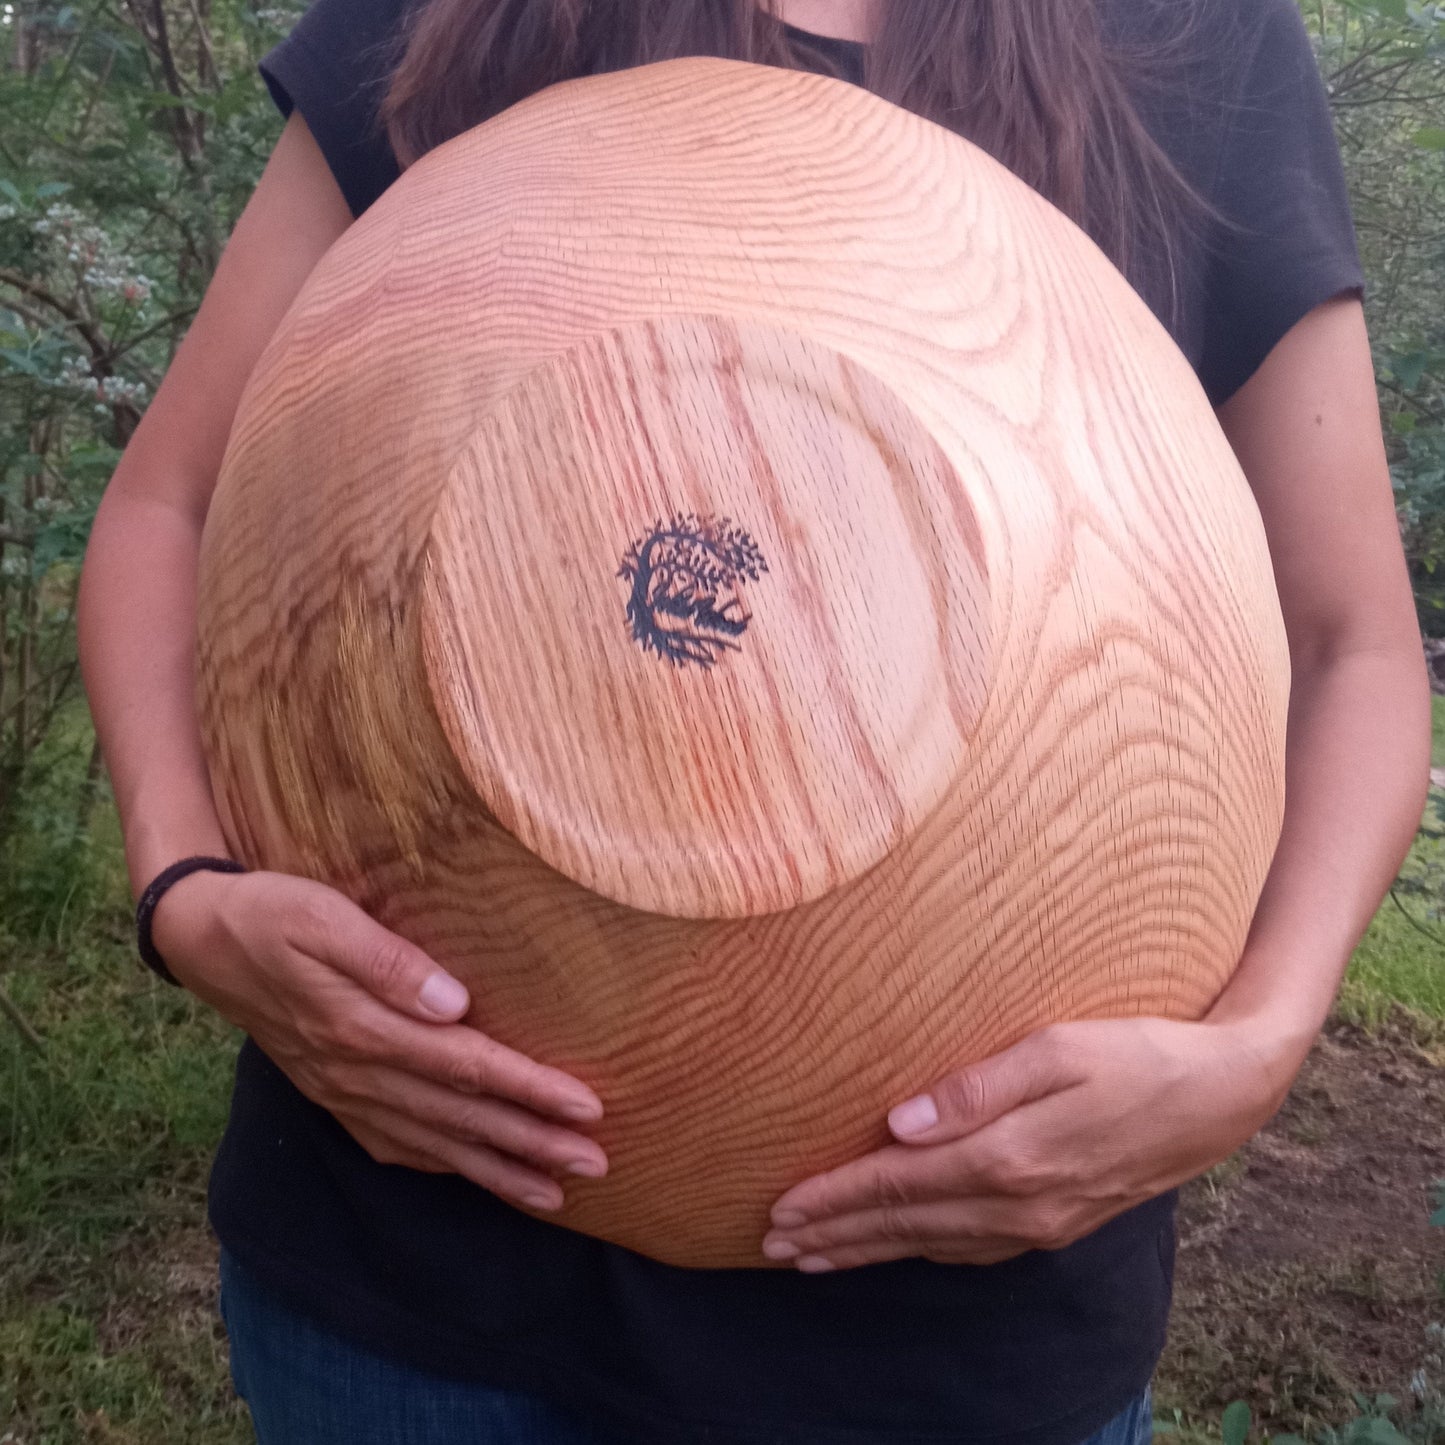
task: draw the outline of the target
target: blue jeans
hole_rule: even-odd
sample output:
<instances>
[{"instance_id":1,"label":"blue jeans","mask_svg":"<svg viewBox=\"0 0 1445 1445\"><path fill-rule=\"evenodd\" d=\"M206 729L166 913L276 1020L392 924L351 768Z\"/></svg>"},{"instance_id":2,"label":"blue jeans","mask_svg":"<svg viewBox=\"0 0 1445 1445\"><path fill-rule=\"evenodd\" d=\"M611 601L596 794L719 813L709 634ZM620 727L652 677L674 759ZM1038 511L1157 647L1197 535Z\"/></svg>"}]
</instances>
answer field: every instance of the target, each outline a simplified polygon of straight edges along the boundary
<instances>
[{"instance_id":1,"label":"blue jeans","mask_svg":"<svg viewBox=\"0 0 1445 1445\"><path fill-rule=\"evenodd\" d=\"M223 1250L221 1259L222 1311L231 1344L231 1371L238 1395L249 1405L259 1445L619 1445L615 1435L541 1398L479 1384L439 1379L368 1353L288 1310ZM1150 1445L1152 1430L1151 1392L1147 1389L1084 1445Z\"/></svg>"}]
</instances>

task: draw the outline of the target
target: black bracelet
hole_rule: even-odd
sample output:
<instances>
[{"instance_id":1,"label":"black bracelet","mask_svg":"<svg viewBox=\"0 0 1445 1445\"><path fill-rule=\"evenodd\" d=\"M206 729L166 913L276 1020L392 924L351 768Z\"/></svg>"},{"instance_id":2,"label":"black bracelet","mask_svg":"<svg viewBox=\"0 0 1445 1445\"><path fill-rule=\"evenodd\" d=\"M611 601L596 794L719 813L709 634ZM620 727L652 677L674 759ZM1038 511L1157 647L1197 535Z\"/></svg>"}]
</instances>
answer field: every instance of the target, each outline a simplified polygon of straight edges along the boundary
<instances>
[{"instance_id":1,"label":"black bracelet","mask_svg":"<svg viewBox=\"0 0 1445 1445\"><path fill-rule=\"evenodd\" d=\"M176 987L180 985L155 947L152 935L153 920L156 907L167 890L177 882L192 873L202 870L236 874L248 871L242 864L227 858L195 856L173 863L156 876L143 892L136 907L137 946L141 960L161 979Z\"/></svg>"}]
</instances>

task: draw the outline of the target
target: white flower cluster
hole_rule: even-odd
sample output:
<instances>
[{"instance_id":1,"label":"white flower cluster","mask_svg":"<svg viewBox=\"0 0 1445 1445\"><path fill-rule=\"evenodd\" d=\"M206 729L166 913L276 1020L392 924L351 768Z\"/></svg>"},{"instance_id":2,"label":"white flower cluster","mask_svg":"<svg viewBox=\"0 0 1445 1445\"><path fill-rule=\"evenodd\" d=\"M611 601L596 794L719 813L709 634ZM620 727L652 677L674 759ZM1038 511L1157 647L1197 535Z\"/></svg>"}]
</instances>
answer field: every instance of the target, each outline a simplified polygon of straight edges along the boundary
<instances>
[{"instance_id":1,"label":"white flower cluster","mask_svg":"<svg viewBox=\"0 0 1445 1445\"><path fill-rule=\"evenodd\" d=\"M102 378L95 376L86 362L77 355L66 358L53 384L76 394L93 403L96 413L105 414L113 405L127 403L139 409L144 405L149 393L144 383L114 376Z\"/></svg>"},{"instance_id":2,"label":"white flower cluster","mask_svg":"<svg viewBox=\"0 0 1445 1445\"><path fill-rule=\"evenodd\" d=\"M14 219L18 213L16 207L12 204L8 203L0 204L0 223ZM0 1445L3 1445L3 1440L0 1440Z\"/></svg>"},{"instance_id":3,"label":"white flower cluster","mask_svg":"<svg viewBox=\"0 0 1445 1445\"><path fill-rule=\"evenodd\" d=\"M93 290L110 293L139 307L149 298L152 288L150 279L134 270L130 261L117 250L109 236L74 207L58 202L49 207L43 216L33 223L33 232L49 241L54 252L79 271L85 284Z\"/></svg>"},{"instance_id":4,"label":"white flower cluster","mask_svg":"<svg viewBox=\"0 0 1445 1445\"><path fill-rule=\"evenodd\" d=\"M22 579L29 575L30 569L28 560L23 554L13 553L0 561L0 578L9 579Z\"/></svg>"},{"instance_id":5,"label":"white flower cluster","mask_svg":"<svg viewBox=\"0 0 1445 1445\"><path fill-rule=\"evenodd\" d=\"M65 499L42 495L35 498L31 505L31 509L37 516L48 517L65 513L75 510L72 503Z\"/></svg>"}]
</instances>

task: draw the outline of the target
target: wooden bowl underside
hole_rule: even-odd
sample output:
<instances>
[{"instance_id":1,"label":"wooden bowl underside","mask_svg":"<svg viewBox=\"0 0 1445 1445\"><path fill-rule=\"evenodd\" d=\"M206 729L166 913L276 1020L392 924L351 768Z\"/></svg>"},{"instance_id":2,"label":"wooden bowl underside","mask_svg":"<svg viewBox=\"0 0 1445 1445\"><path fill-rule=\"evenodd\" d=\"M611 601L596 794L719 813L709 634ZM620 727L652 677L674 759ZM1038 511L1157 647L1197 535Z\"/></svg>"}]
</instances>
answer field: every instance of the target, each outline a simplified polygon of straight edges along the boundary
<instances>
[{"instance_id":1,"label":"wooden bowl underside","mask_svg":"<svg viewBox=\"0 0 1445 1445\"><path fill-rule=\"evenodd\" d=\"M580 81L537 96L423 159L331 250L261 360L239 413L203 541L198 699L218 807L238 857L336 885L469 983L478 1028L588 1081L605 1099L609 1178L569 1183L564 1223L680 1265L757 1266L768 1206L789 1184L883 1142L885 1110L947 1072L1057 1018L1203 1014L1235 967L1280 831L1289 660L1259 511L1190 368L1148 310L1078 229L968 143L841 81L700 59Z\"/></svg>"}]
</instances>

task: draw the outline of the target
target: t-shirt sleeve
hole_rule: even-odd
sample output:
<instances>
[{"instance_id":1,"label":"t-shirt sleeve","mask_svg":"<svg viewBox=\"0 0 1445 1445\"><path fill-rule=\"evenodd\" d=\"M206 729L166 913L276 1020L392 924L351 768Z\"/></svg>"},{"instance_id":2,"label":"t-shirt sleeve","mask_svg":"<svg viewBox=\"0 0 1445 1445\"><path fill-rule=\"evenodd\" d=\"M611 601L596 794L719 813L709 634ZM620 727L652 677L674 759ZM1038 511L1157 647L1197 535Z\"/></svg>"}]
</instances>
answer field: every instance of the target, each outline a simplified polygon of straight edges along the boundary
<instances>
[{"instance_id":1,"label":"t-shirt sleeve","mask_svg":"<svg viewBox=\"0 0 1445 1445\"><path fill-rule=\"evenodd\" d=\"M290 34L262 59L259 70L284 117L300 111L354 215L360 215L399 176L399 167L378 115L392 69L399 57L408 0L314 0Z\"/></svg>"},{"instance_id":2,"label":"t-shirt sleeve","mask_svg":"<svg viewBox=\"0 0 1445 1445\"><path fill-rule=\"evenodd\" d=\"M1219 406L1245 383L1287 331L1313 308L1341 294L1362 291L1364 283L1342 165L1323 80L1295 0L1243 0L1248 18L1236 33L1247 61L1242 71L1242 85L1227 116L1216 184L1208 198L1220 214L1208 269L1204 349L1199 374L1212 401Z\"/></svg>"}]
</instances>

